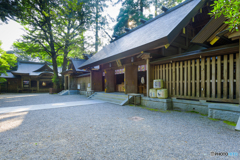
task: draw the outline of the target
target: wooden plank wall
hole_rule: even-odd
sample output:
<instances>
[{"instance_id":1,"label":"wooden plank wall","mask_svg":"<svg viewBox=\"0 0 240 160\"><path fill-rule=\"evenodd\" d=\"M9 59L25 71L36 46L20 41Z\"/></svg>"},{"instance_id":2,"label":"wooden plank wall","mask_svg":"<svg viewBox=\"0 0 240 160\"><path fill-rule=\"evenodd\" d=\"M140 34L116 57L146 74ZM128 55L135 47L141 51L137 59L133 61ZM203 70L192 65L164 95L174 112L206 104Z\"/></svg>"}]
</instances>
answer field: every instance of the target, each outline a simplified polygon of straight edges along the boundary
<instances>
[{"instance_id":1,"label":"wooden plank wall","mask_svg":"<svg viewBox=\"0 0 240 160\"><path fill-rule=\"evenodd\" d=\"M170 97L173 97L187 99L191 99L223 102L234 103L238 103L239 92L236 88L240 85L236 74L240 68L237 60L239 55L238 53L234 54L228 54L220 56L207 57L203 57L199 59L194 59L157 65L154 66L154 79L163 79L165 83L165 88L167 88Z\"/></svg>"}]
</instances>

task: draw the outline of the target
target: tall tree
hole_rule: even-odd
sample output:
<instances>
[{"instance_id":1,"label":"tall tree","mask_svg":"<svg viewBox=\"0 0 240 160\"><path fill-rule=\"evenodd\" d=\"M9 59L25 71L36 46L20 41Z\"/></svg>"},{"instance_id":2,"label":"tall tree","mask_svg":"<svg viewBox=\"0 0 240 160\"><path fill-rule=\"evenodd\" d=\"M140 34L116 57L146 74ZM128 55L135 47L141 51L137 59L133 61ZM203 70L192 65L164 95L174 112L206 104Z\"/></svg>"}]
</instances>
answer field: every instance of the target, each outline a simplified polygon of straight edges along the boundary
<instances>
[{"instance_id":1,"label":"tall tree","mask_svg":"<svg viewBox=\"0 0 240 160\"><path fill-rule=\"evenodd\" d=\"M122 7L117 18L117 23L114 27L114 34L116 35L120 35L126 32L125 29L126 28L133 28L140 24L140 19L149 19L149 17L144 15L143 12L144 12L144 8L148 8L150 3L150 1L146 0L126 0L124 1L120 0L116 3L122 2Z\"/></svg>"},{"instance_id":2,"label":"tall tree","mask_svg":"<svg viewBox=\"0 0 240 160\"><path fill-rule=\"evenodd\" d=\"M92 4L94 7L94 12L93 10L94 16L95 26L94 30L95 34L95 52L98 52L98 50L100 43L99 32L100 30L104 30L105 26L109 26L108 25L107 17L103 15L104 9L108 7L109 6L105 3L111 1L109 0L93 0L92 3Z\"/></svg>"},{"instance_id":3,"label":"tall tree","mask_svg":"<svg viewBox=\"0 0 240 160\"><path fill-rule=\"evenodd\" d=\"M20 18L20 20L21 24L25 25L26 33L23 37L25 41L35 43L40 45L51 58L52 60L53 69L54 73L53 81L54 85L54 88L59 89L60 87L58 72L57 61L56 61L58 54L58 52L62 47L60 43L56 37L57 36L54 32L54 27L53 22L56 21L56 17L55 13L59 8L59 1L55 0L26 0L22 5L26 8L23 13L24 17L25 18Z\"/></svg>"},{"instance_id":4,"label":"tall tree","mask_svg":"<svg viewBox=\"0 0 240 160\"><path fill-rule=\"evenodd\" d=\"M73 0L65 1L67 0L62 0L62 4L63 4L57 15L58 16L56 24L56 32L59 36L59 40L62 42L63 46L63 51L62 49L63 55L62 72L66 71L68 59L67 60L68 55L71 50L78 50L79 52L78 48L84 49L84 32L89 28L93 21L92 18L92 9L91 2L87 1L85 2L77 0ZM63 83L64 79L62 76L62 81Z\"/></svg>"},{"instance_id":5,"label":"tall tree","mask_svg":"<svg viewBox=\"0 0 240 160\"><path fill-rule=\"evenodd\" d=\"M2 42L0 40L0 77L3 74L7 75L7 70L10 70L11 67L14 67L17 62L16 60L17 58L14 54L10 54L6 53L3 49L1 49ZM0 78L0 82L3 82L7 80L1 77Z\"/></svg>"},{"instance_id":6,"label":"tall tree","mask_svg":"<svg viewBox=\"0 0 240 160\"><path fill-rule=\"evenodd\" d=\"M27 0L23 5L27 7L24 13L25 18L21 18L19 22L28 27L25 27L26 31L26 35L23 36L23 41L19 42L25 44L29 47L28 51L33 51L38 48L39 54L46 58L50 56L53 67L54 75L53 80L55 89L60 87L58 72L58 61L60 61L63 66L63 71L66 70L67 58L68 53L76 46L80 46L82 42L82 38L83 34L87 27L85 24L89 24L91 20L91 12L89 0Z\"/></svg>"}]
</instances>

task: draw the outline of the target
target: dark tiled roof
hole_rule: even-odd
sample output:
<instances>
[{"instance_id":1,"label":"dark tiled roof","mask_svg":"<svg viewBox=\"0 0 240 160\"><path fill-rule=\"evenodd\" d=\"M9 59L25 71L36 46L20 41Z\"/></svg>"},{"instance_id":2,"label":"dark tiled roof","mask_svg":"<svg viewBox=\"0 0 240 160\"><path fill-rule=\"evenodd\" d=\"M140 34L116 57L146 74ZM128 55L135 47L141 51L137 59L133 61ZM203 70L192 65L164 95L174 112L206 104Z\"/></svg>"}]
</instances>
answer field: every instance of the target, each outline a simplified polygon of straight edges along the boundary
<instances>
[{"instance_id":1,"label":"dark tiled roof","mask_svg":"<svg viewBox=\"0 0 240 160\"><path fill-rule=\"evenodd\" d=\"M4 73L0 74L0 77L5 78L15 78L15 77L11 72L7 72L7 75L3 74Z\"/></svg>"},{"instance_id":2,"label":"dark tiled roof","mask_svg":"<svg viewBox=\"0 0 240 160\"><path fill-rule=\"evenodd\" d=\"M87 60L83 59L71 59L73 65L76 71L88 72L82 69L78 69L80 65L81 65Z\"/></svg>"},{"instance_id":3,"label":"dark tiled roof","mask_svg":"<svg viewBox=\"0 0 240 160\"><path fill-rule=\"evenodd\" d=\"M52 69L52 66L49 65L45 63L33 62L20 62L22 61L18 62L18 67L17 71L12 71L12 73L17 75L18 74L29 74L31 76L37 76L43 73L54 73L50 71L40 71L38 70L44 67L44 65L48 65L48 67ZM62 70L63 69L59 68L58 69L59 76L61 76L61 74L60 74Z\"/></svg>"},{"instance_id":4,"label":"dark tiled roof","mask_svg":"<svg viewBox=\"0 0 240 160\"><path fill-rule=\"evenodd\" d=\"M86 74L82 74L75 77L83 77L90 76L90 73L84 73Z\"/></svg>"},{"instance_id":5,"label":"dark tiled roof","mask_svg":"<svg viewBox=\"0 0 240 160\"><path fill-rule=\"evenodd\" d=\"M143 51L157 47L162 46L173 41L175 37L190 20L194 16L198 13L199 9L203 6L206 0L189 0L184 2L162 14L149 21L126 34L122 37L111 43L105 47L80 66L79 68L84 68L91 67L121 58L133 55L134 54L139 53Z\"/></svg>"}]
</instances>

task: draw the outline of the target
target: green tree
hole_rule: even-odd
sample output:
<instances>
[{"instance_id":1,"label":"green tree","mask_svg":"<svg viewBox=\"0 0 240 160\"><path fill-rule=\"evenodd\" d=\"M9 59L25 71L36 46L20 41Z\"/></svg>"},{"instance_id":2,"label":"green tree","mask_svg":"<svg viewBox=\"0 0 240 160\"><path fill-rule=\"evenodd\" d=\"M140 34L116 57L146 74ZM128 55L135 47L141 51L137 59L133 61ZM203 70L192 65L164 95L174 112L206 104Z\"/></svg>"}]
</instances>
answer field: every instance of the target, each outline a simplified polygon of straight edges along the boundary
<instances>
[{"instance_id":1,"label":"green tree","mask_svg":"<svg viewBox=\"0 0 240 160\"><path fill-rule=\"evenodd\" d=\"M161 10L162 6L164 6L168 8L171 8L184 1L185 0L152 0L151 2L153 5L155 9L154 12L155 16L159 15L160 14L164 12Z\"/></svg>"},{"instance_id":2,"label":"green tree","mask_svg":"<svg viewBox=\"0 0 240 160\"><path fill-rule=\"evenodd\" d=\"M236 30L238 31L240 23L240 1L238 0L215 0L211 6L213 6L213 10L212 8L210 15L215 16L216 19L222 15L223 15L228 19L224 22L229 25L229 30Z\"/></svg>"},{"instance_id":3,"label":"green tree","mask_svg":"<svg viewBox=\"0 0 240 160\"><path fill-rule=\"evenodd\" d=\"M0 0L0 20L4 22L7 22L8 19L13 19L17 16L19 17L24 9L25 8L22 8L21 2L18 0ZM24 1L26 0L21 0Z\"/></svg>"},{"instance_id":4,"label":"green tree","mask_svg":"<svg viewBox=\"0 0 240 160\"><path fill-rule=\"evenodd\" d=\"M104 10L109 6L105 3L111 1L109 0L93 0L92 3L93 9L94 7L93 14L93 18L95 23L94 24L94 30L93 28L95 35L95 43L94 41L95 48L95 52L98 52L98 49L101 44L101 41L99 37L99 32L100 30L104 30L105 32L105 27L109 24L107 20L107 17L103 15ZM111 20L111 17L110 18Z\"/></svg>"},{"instance_id":5,"label":"green tree","mask_svg":"<svg viewBox=\"0 0 240 160\"><path fill-rule=\"evenodd\" d=\"M53 22L54 22L56 18L56 14L55 13L59 8L59 1L55 0L27 0L22 4L25 8L25 9L23 13L23 17L18 17L21 24L27 26L25 27L26 33L23 37L25 41L31 42L31 43L40 45L51 58L52 60L53 69L54 73L53 81L54 85L54 88L59 89L60 87L58 72L57 62L56 60L58 55L58 51L62 48L59 41L58 42L57 36L54 32L54 27Z\"/></svg>"},{"instance_id":6,"label":"green tree","mask_svg":"<svg viewBox=\"0 0 240 160\"><path fill-rule=\"evenodd\" d=\"M17 62L16 58L17 60L17 57L13 54L8 54L2 49L1 48L2 43L0 40L0 75L4 74L7 75L7 70L10 70L11 67L14 67ZM0 78L0 82L3 82L7 80L1 77Z\"/></svg>"},{"instance_id":7,"label":"green tree","mask_svg":"<svg viewBox=\"0 0 240 160\"><path fill-rule=\"evenodd\" d=\"M125 29L126 28L133 28L139 25L140 23L140 19L149 19L149 17L143 14L144 8L148 8L150 3L150 1L144 0L136 0L138 1L132 0L127 0L123 1L123 2L120 0L116 3L122 2L122 8L120 10L119 14L117 18L117 23L114 27L114 35L120 35L126 32Z\"/></svg>"},{"instance_id":8,"label":"green tree","mask_svg":"<svg viewBox=\"0 0 240 160\"><path fill-rule=\"evenodd\" d=\"M84 53L80 50L84 49L83 45L84 41L84 33L89 27L93 21L92 18L92 14L91 1L69 0L60 0L56 1L47 1L53 6L50 8L46 7L46 10L40 11L44 14L39 13L40 17L37 14L30 19L31 23L31 27L26 28L27 34L23 38L23 40L14 44L15 48L21 52L34 57L38 56L45 61L49 61L52 62L55 75L54 79L55 83L59 83L59 78L57 72L54 68L57 68L57 66L62 66L62 72L66 71L66 67L68 62L67 56L73 51L80 53ZM26 22L27 25L29 25L28 21L21 20L21 22ZM74 54L70 54L72 56ZM63 78L62 81L63 84Z\"/></svg>"}]
</instances>

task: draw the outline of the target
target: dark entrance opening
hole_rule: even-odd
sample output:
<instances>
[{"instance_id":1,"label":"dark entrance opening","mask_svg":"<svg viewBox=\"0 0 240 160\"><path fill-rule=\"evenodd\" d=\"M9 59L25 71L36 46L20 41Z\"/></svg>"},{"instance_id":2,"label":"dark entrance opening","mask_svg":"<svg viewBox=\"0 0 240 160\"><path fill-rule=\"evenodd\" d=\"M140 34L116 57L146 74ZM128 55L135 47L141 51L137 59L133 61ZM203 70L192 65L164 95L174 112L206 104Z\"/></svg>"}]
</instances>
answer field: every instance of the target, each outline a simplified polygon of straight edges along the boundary
<instances>
[{"instance_id":1,"label":"dark entrance opening","mask_svg":"<svg viewBox=\"0 0 240 160\"><path fill-rule=\"evenodd\" d=\"M105 90L105 75L103 71L102 81L102 85L103 87L102 88L104 92Z\"/></svg>"},{"instance_id":2,"label":"dark entrance opening","mask_svg":"<svg viewBox=\"0 0 240 160\"><path fill-rule=\"evenodd\" d=\"M147 81L146 76L146 71L138 71L138 93L140 93L146 95L146 85ZM140 82L143 80L141 79L144 79L144 83Z\"/></svg>"},{"instance_id":3,"label":"dark entrance opening","mask_svg":"<svg viewBox=\"0 0 240 160\"><path fill-rule=\"evenodd\" d=\"M66 76L65 79L65 89L68 90L68 76Z\"/></svg>"},{"instance_id":4,"label":"dark entrance opening","mask_svg":"<svg viewBox=\"0 0 240 160\"><path fill-rule=\"evenodd\" d=\"M115 75L116 87L116 91L119 92L124 92L124 74L117 74Z\"/></svg>"}]
</instances>

